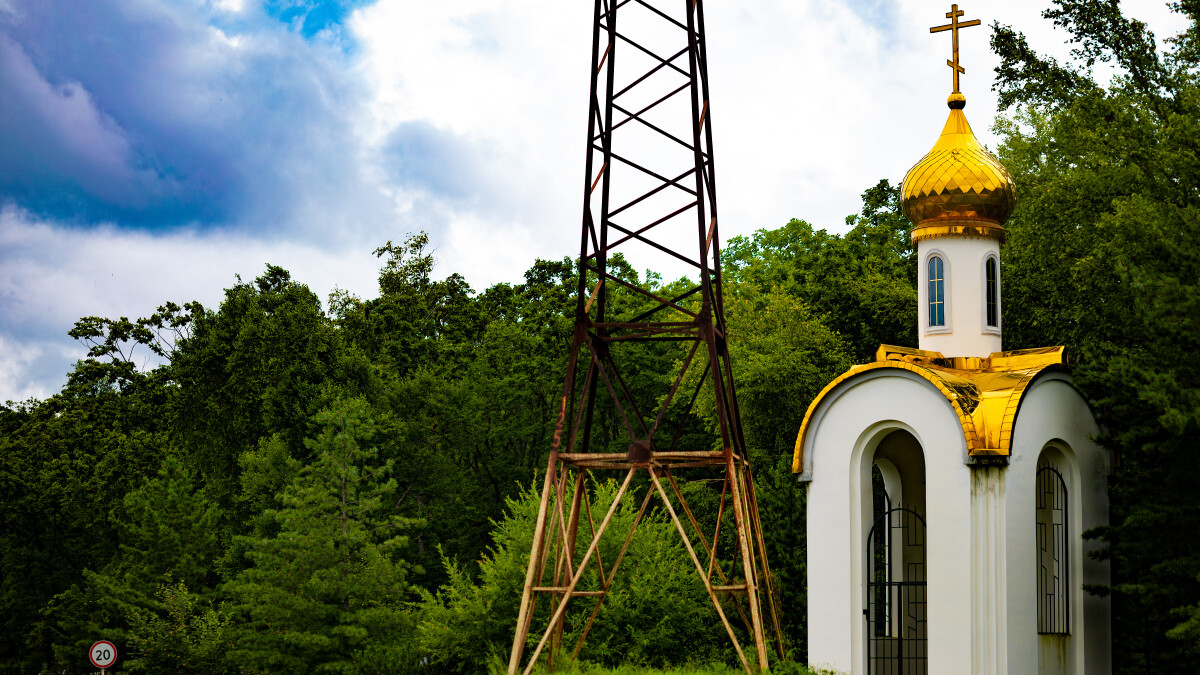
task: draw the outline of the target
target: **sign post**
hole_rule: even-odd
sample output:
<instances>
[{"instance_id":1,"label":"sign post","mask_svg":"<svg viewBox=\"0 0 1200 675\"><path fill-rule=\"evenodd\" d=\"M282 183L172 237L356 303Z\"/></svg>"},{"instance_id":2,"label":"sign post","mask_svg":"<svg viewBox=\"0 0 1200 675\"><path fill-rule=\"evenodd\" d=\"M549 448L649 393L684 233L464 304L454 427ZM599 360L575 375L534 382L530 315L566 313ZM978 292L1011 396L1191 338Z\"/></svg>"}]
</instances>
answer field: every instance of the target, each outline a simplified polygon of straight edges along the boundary
<instances>
[{"instance_id":1,"label":"sign post","mask_svg":"<svg viewBox=\"0 0 1200 675\"><path fill-rule=\"evenodd\" d=\"M117 650L114 644L106 640L101 640L94 643L89 650L89 657L92 664L97 667L101 668L101 675L105 675L106 668L114 665L117 659Z\"/></svg>"}]
</instances>

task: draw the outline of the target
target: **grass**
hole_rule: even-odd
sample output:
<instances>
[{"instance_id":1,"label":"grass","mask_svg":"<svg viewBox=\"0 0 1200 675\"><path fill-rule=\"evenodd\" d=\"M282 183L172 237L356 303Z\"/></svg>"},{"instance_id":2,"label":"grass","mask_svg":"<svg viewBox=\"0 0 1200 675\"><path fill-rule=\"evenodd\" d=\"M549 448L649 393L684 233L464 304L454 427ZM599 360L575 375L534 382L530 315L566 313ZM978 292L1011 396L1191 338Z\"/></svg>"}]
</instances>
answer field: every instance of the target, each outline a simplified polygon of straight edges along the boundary
<instances>
[{"instance_id":1,"label":"grass","mask_svg":"<svg viewBox=\"0 0 1200 675\"><path fill-rule=\"evenodd\" d=\"M556 668L552 673L564 675L743 675L745 671L740 668L722 664L706 665L692 665L660 669L637 666L622 666L611 668L585 663L574 663L569 666ZM793 662L775 662L770 669L770 675L836 675L829 671L817 671ZM490 670L490 675L503 675L506 671L503 665L495 663ZM533 670L534 675L547 675L545 667L541 664Z\"/></svg>"}]
</instances>

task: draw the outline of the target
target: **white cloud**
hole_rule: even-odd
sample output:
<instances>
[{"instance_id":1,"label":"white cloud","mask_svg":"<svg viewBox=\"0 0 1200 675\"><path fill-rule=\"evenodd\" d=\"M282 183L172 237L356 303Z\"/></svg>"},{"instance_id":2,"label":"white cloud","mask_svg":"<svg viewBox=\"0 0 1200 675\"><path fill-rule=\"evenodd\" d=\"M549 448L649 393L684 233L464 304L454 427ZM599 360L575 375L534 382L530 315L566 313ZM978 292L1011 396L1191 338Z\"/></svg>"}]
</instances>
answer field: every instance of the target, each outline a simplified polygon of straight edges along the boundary
<instances>
[{"instance_id":1,"label":"white cloud","mask_svg":"<svg viewBox=\"0 0 1200 675\"><path fill-rule=\"evenodd\" d=\"M213 308L238 274L250 281L270 262L288 269L323 298L336 285L366 297L374 295L378 264L370 249L421 228L430 232L441 275L459 271L478 290L498 281L518 281L536 257L557 259L577 253L583 186L592 3L556 0L384 0L354 13L345 28L358 47L346 58L271 25L241 0L211 0L208 6L247 22L222 26L227 32L191 25L199 14L176 7L171 16L181 38L162 38L119 76L141 99L126 105L119 130L99 112L113 107L96 92L112 83L107 64L91 63L91 78L65 102L72 79L38 79L39 91L112 143L81 147L119 157L126 139L145 131L129 124L157 125L179 136L181 164L212 154L213 177L237 183L221 204L224 230L178 229L165 234L39 219L11 205L0 211L0 400L52 393L83 350L65 336L80 315L143 317L164 301L198 300ZM948 3L925 0L764 0L754 3L707 3L707 38L723 237L780 226L794 216L838 231L845 215L858 211L860 193L883 177L896 181L933 144L947 113L949 36L927 31L942 22ZM996 113L987 25L996 20L1025 32L1034 48L1064 58L1066 36L1040 17L1042 0L1015 0L965 9L986 26L964 31L961 54L968 115L982 141L996 145L988 130ZM1161 38L1183 25L1156 3L1125 1L1126 10L1142 13ZM421 128L430 144L424 156L395 150L405 131ZM142 88L139 83L171 80L172 86ZM14 12L11 0L0 0L0 15ZM685 271L653 265L668 276Z\"/></svg>"},{"instance_id":2,"label":"white cloud","mask_svg":"<svg viewBox=\"0 0 1200 675\"><path fill-rule=\"evenodd\" d=\"M14 339L0 333L0 404L7 402L18 402L33 398L42 399L54 392L45 379L37 376L35 364L39 361L50 346L33 342ZM59 362L63 359L52 359Z\"/></svg>"},{"instance_id":3,"label":"white cloud","mask_svg":"<svg viewBox=\"0 0 1200 675\"><path fill-rule=\"evenodd\" d=\"M423 220L431 214L441 218L449 239L438 242L445 267L464 273L477 288L502 280L517 280L535 257L556 258L571 254L578 236L580 191L591 33L589 4L551 0L468 0L454 3L382 2L357 12L348 25L361 44L363 58L360 69L374 92L361 135L378 148L402 124L420 121L479 150L471 164L456 170L471 171L478 181L477 192L487 199L432 205L408 185L394 185L397 202L406 208L413 229L444 230ZM512 255L488 256L488 250L505 251ZM482 249L476 243L483 240L497 247ZM458 234L481 228L475 237Z\"/></svg>"},{"instance_id":4,"label":"white cloud","mask_svg":"<svg viewBox=\"0 0 1200 675\"><path fill-rule=\"evenodd\" d=\"M845 3L832 0L766 0L755 3L709 3L706 8L709 65L723 237L781 226L794 216L839 231L845 216L860 210L860 193L883 177L895 181L933 145L948 112L943 104L950 88L949 34L930 35L928 27L944 23L945 5L925 0ZM592 3L548 0L464 0L448 4L401 0L358 10L348 26L362 45L361 73L373 92L360 133L369 146L378 146L400 125L421 120L465 143L487 148L487 161L476 159L477 191L484 195L504 194L504 204L440 203L436 209L403 185L394 186L396 200L414 225L435 212L452 236L440 243L446 265L467 275L476 287L517 278L534 257L555 258L576 253L582 191ZM990 90L997 59L987 47L991 21L1014 25L1026 33L1035 48L1062 58L1068 54L1064 34L1039 17L1045 4L1035 0L980 5L972 14L985 25L964 31L960 59L968 69L962 80L976 134L994 148L990 125L996 115L996 98ZM523 250L524 256L492 256L475 244L480 240L507 244L505 250ZM475 236L460 235L476 226L485 228Z\"/></svg>"},{"instance_id":5,"label":"white cloud","mask_svg":"<svg viewBox=\"0 0 1200 675\"><path fill-rule=\"evenodd\" d=\"M139 318L150 314L165 301L185 302L199 299L206 307L217 308L223 297L223 289L235 284L237 275L247 282L262 274L267 262L290 270L294 279L309 286L324 302L335 286L367 298L376 295L379 264L369 250L329 248L318 243L260 240L241 234L182 232L160 235L120 230L111 226L83 229L35 218L17 208L0 208L0 341L0 401L50 393L62 384L71 364L87 351L66 336L75 321L84 316Z\"/></svg>"},{"instance_id":6,"label":"white cloud","mask_svg":"<svg viewBox=\"0 0 1200 675\"><path fill-rule=\"evenodd\" d=\"M224 11L232 13L238 13L243 11L245 7L245 0L213 0L213 6Z\"/></svg>"}]
</instances>

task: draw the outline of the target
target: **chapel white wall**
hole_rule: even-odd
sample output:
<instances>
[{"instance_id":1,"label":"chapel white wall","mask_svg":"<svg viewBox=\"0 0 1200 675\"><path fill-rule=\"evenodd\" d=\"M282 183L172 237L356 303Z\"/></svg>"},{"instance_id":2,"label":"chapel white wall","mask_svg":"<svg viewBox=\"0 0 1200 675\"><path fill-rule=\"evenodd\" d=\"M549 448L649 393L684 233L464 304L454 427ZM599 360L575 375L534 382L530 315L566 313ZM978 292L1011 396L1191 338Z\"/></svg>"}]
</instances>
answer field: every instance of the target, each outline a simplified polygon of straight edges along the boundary
<instances>
[{"instance_id":1,"label":"chapel white wall","mask_svg":"<svg viewBox=\"0 0 1200 675\"><path fill-rule=\"evenodd\" d=\"M1089 407L1063 374L1041 376L1026 392L1014 424L1012 452L1006 478L1005 520L1009 538L1006 547L1008 672L1036 674L1038 670L1039 638L1036 625L1035 495L1037 463L1043 449L1051 443L1062 452L1071 471L1063 476L1068 488L1069 532L1072 542L1078 542L1082 531L1108 523L1107 477L1109 470L1107 453L1092 440L1099 433ZM1080 547L1072 546L1071 565L1071 634L1068 672L1104 675L1111 672L1111 609L1109 599L1091 595L1081 590L1084 584L1109 584L1108 562L1092 560L1088 553L1099 548L1097 542L1083 542Z\"/></svg>"},{"instance_id":2,"label":"chapel white wall","mask_svg":"<svg viewBox=\"0 0 1200 675\"><path fill-rule=\"evenodd\" d=\"M857 675L864 672L864 545L871 518L870 489L871 456L880 440L894 429L906 429L919 441L924 452L928 597L927 624L929 675L957 675L972 672L972 632L971 478L961 426L948 401L928 381L901 369L882 369L862 374L829 393L815 411L804 440L806 474L813 476L808 488L808 640L810 664Z\"/></svg>"},{"instance_id":3,"label":"chapel white wall","mask_svg":"<svg viewBox=\"0 0 1200 675\"><path fill-rule=\"evenodd\" d=\"M961 356L984 357L1001 350L1002 304L1002 277L997 263L998 285L998 327L990 328L986 325L985 282L984 264L988 255L999 257L999 241L990 238L955 236L919 240L917 244L919 281L918 285L919 349L941 352L944 356ZM928 280L928 261L931 254L940 254L944 260L945 327L929 327Z\"/></svg>"}]
</instances>

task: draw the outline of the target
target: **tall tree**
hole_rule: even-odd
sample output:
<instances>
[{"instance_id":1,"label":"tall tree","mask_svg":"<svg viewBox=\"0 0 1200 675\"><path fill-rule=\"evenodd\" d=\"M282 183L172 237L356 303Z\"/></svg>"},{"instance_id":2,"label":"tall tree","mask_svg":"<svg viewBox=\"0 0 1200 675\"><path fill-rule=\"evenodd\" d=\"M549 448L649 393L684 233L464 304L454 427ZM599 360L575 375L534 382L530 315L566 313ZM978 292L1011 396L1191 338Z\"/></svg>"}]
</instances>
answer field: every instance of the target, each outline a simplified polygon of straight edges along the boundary
<instances>
[{"instance_id":1,"label":"tall tree","mask_svg":"<svg viewBox=\"0 0 1200 675\"><path fill-rule=\"evenodd\" d=\"M228 290L218 310L204 312L195 318L191 334L178 344L170 366L177 386L171 407L172 435L189 466L194 467L214 498L222 508L224 533L240 533L249 515L236 500L240 455L257 447L260 440L279 433L291 451L302 456L310 418L328 403L331 381L354 390L351 383L368 379L340 347L334 326L322 310L319 300L307 287L292 280L287 270L269 264L265 273L251 283L240 282Z\"/></svg>"},{"instance_id":2,"label":"tall tree","mask_svg":"<svg viewBox=\"0 0 1200 675\"><path fill-rule=\"evenodd\" d=\"M408 541L404 531L411 523L391 513L390 499L396 488L390 461L381 461L372 442L376 430L365 399L339 399L314 417L321 433L305 443L314 456L311 464L303 467L282 495L283 506L269 514L278 521L278 533L251 542L247 555L253 564L225 586L236 626L231 661L255 672L403 673L412 669L410 646L411 619L404 605L410 591L407 566L400 556Z\"/></svg>"},{"instance_id":3,"label":"tall tree","mask_svg":"<svg viewBox=\"0 0 1200 675\"><path fill-rule=\"evenodd\" d=\"M182 599L171 593L163 594L163 588L181 589L191 598L194 594L187 591L188 586L212 600L215 583L214 562L218 554L217 527L217 508L194 484L191 474L177 457L168 454L156 476L126 495L112 515L119 542L119 553L98 571L84 570L83 598L66 597L91 610L88 623L99 630L77 630L76 642L65 647L83 654L91 640L100 636L116 641L123 650L128 646L128 630L131 625L152 622L179 610ZM151 657L145 651L134 647L134 656ZM190 610L200 600L190 599Z\"/></svg>"},{"instance_id":4,"label":"tall tree","mask_svg":"<svg viewBox=\"0 0 1200 675\"><path fill-rule=\"evenodd\" d=\"M722 255L731 281L754 284L765 292L776 287L803 300L824 323L848 340L855 360L868 361L881 343L916 347L916 274L915 251L909 235L909 224L899 208L899 190L884 179L864 192L862 213L846 217L849 231L842 236L814 228L806 222L794 219L779 229L756 231L751 237L733 236Z\"/></svg>"},{"instance_id":5,"label":"tall tree","mask_svg":"<svg viewBox=\"0 0 1200 675\"><path fill-rule=\"evenodd\" d=\"M362 350L376 364L385 378L401 378L421 367L454 368L469 359L471 344L486 327L488 320L482 308L473 299L474 292L461 274L453 274L442 280L435 280L432 276L435 265L433 254L427 251L429 239L425 232L408 235L403 245L395 245L390 241L373 252L385 261L379 276L380 297L364 301L342 293L336 294L331 306L338 323L346 331L348 340Z\"/></svg>"},{"instance_id":6,"label":"tall tree","mask_svg":"<svg viewBox=\"0 0 1200 675\"><path fill-rule=\"evenodd\" d=\"M102 569L120 554L120 536L112 515L126 496L155 473L168 442L167 423L163 411L171 394L169 367L157 367L145 372L135 365L135 351L154 339L152 332L135 330L146 321L106 320L94 317L82 319L70 333L90 346L88 357L75 364L62 391L48 399L0 407L0 486L5 498L0 517L0 625L12 639L0 647L0 665L36 669L48 664L70 670L84 668L86 659L66 646L96 634L82 634L74 628L87 623L81 597L85 569Z\"/></svg>"},{"instance_id":7,"label":"tall tree","mask_svg":"<svg viewBox=\"0 0 1200 675\"><path fill-rule=\"evenodd\" d=\"M1071 34L1073 61L1063 64L1037 54L1019 32L995 25L992 46L1001 58L996 85L1002 104L1016 109L1014 116L997 124L1004 141L998 154L1016 177L1021 199L1008 226L1011 237L1005 255L1005 339L1018 345L1066 344L1076 363L1077 384L1088 395L1107 434L1100 440L1113 451L1112 527L1100 533L1113 564L1113 587L1114 605L1116 672L1191 672L1200 643L1187 622L1200 605L1200 541L1178 533L1200 531L1193 478L1200 469L1195 443L1200 427L1200 253L1200 56L1197 25L1200 3L1190 0L1171 4L1191 23L1164 51L1144 23L1125 16L1118 1L1059 0L1043 15ZM1097 61L1114 64L1117 75L1108 83L1095 82L1089 70Z\"/></svg>"}]
</instances>

